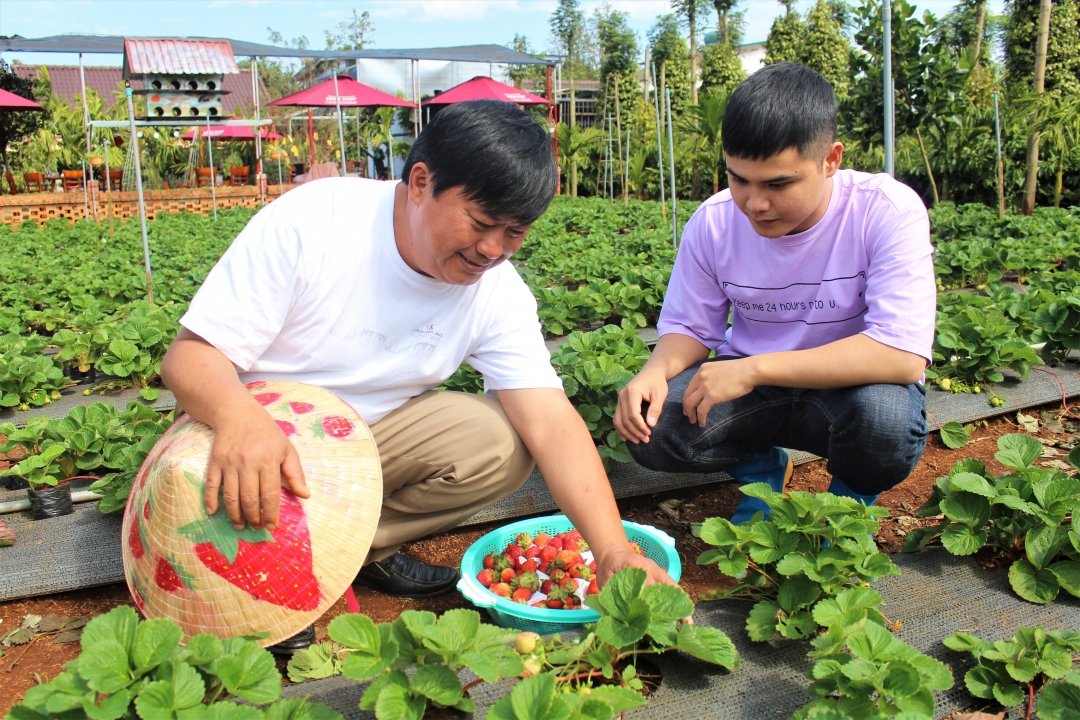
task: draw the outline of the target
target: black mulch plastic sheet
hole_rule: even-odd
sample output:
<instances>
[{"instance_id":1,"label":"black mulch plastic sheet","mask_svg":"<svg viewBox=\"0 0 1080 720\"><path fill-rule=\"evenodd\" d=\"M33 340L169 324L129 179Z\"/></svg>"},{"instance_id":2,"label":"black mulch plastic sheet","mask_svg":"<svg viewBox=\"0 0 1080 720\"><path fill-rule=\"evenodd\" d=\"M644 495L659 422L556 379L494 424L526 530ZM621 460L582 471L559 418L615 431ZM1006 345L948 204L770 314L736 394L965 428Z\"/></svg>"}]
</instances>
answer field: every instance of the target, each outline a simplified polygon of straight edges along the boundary
<instances>
[{"instance_id":1,"label":"black mulch plastic sheet","mask_svg":"<svg viewBox=\"0 0 1080 720\"><path fill-rule=\"evenodd\" d=\"M84 521L73 527L53 519L38 522L44 524L34 528L34 537L46 538L42 545L32 545L22 540L18 529L29 523L28 514L5 515L5 520L15 527L19 539L13 548L0 548L0 601L116 582L124 579L120 567L119 522L88 512L84 504L76 515L84 514ZM928 427L933 428L951 421L967 422L1061 400L1063 386L1068 397L1080 395L1080 377L1076 364L1058 368L1035 368L1025 383L1012 376L993 390L1007 401L1002 408L989 405L987 394L955 394L943 392L931 385L927 395ZM730 479L725 473L697 474L656 473L632 464L619 464L609 473L616 498L631 497L659 491L709 484ZM465 521L465 525L512 519L556 510L556 505L538 471L534 471L519 490ZM136 391L125 391L119 395L108 393L105 397L74 395L43 408L48 414L63 416L71 405L106 399L122 407L139 396ZM87 553L58 553L51 549L69 543L76 548L93 548L93 556ZM153 406L161 410L171 409L174 399L165 390ZM795 452L792 458L797 464L815 459L812 454ZM0 414L0 421L10 419L11 411ZM36 412L17 413L16 421Z\"/></svg>"},{"instance_id":2,"label":"black mulch plastic sheet","mask_svg":"<svg viewBox=\"0 0 1080 720\"><path fill-rule=\"evenodd\" d=\"M972 558L958 558L936 549L917 554L892 556L903 572L902 576L886 578L875 585L885 600L883 611L889 619L903 623L896 636L953 668L954 689L937 693L937 718L942 718L957 710L988 704L967 694L963 680L970 658L943 647L941 640L955 631L967 631L992 641L1010 637L1021 627L1043 626L1048 629L1080 629L1080 601L1065 595L1046 607L1022 601L1009 589L1006 570L982 571ZM805 673L813 663L805 654L812 648L808 641L775 640L761 644L748 641L744 627L751 603L739 601L713 601L698 604L694 621L724 630L737 646L743 664L732 673L679 652L666 654L658 660L664 679L645 707L626 713L626 719L671 720L755 720L787 717L810 700ZM286 697L310 695L313 701L330 705L351 720L375 718L357 707L366 684L338 677L286 687ZM480 717L513 687L514 680L504 680L492 685L482 684L470 691ZM474 678L467 672L462 677L465 682Z\"/></svg>"}]
</instances>

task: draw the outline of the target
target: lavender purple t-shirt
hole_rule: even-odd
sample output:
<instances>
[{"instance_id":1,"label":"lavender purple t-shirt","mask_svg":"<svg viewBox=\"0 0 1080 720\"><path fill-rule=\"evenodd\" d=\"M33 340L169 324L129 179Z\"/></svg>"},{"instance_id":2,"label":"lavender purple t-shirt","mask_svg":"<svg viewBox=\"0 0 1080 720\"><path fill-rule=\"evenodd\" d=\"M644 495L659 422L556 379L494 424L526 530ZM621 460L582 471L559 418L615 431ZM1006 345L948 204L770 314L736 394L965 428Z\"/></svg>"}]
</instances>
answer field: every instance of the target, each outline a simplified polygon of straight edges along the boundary
<instances>
[{"instance_id":1,"label":"lavender purple t-shirt","mask_svg":"<svg viewBox=\"0 0 1080 720\"><path fill-rule=\"evenodd\" d=\"M840 170L833 176L833 190L827 213L807 231L772 239L759 236L726 190L705 201L686 224L658 325L659 335L678 333L693 337L722 356L742 357L774 352L809 349L862 333L888 346L922 356L930 362L936 312L936 291L927 211L915 191L884 174ZM727 325L729 308L733 309L731 327Z\"/></svg>"}]
</instances>

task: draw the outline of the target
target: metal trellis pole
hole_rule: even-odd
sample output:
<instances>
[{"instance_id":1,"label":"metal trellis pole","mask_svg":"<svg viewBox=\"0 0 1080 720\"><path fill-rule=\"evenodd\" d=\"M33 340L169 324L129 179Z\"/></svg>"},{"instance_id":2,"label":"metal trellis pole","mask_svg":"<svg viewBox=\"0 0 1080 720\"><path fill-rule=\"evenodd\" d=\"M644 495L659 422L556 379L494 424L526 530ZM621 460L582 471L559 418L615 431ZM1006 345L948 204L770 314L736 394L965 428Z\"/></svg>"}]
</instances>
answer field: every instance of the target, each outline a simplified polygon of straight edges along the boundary
<instances>
[{"instance_id":1,"label":"metal trellis pole","mask_svg":"<svg viewBox=\"0 0 1080 720\"><path fill-rule=\"evenodd\" d=\"M132 92L129 86L125 92L130 124L131 140L134 159L137 192L142 239L144 254L144 262L149 303L153 304L152 276L146 219L146 212L142 184L141 167L138 134L135 123Z\"/></svg>"},{"instance_id":2,"label":"metal trellis pole","mask_svg":"<svg viewBox=\"0 0 1080 720\"><path fill-rule=\"evenodd\" d=\"M335 101L339 134L339 139L341 155L341 162L342 174L345 174L347 166L347 159L344 142L342 113L340 103L340 98L338 86L337 69L335 64L334 74L333 78L335 95Z\"/></svg>"},{"instance_id":3,"label":"metal trellis pole","mask_svg":"<svg viewBox=\"0 0 1080 720\"><path fill-rule=\"evenodd\" d=\"M677 218L676 195L673 142L673 135L671 115L670 92L670 88L665 88L665 97L667 120L667 129L669 145L669 167L670 173L673 239L673 247L677 247Z\"/></svg>"},{"instance_id":4,"label":"metal trellis pole","mask_svg":"<svg viewBox=\"0 0 1080 720\"><path fill-rule=\"evenodd\" d=\"M629 198L629 187L628 183L629 177L630 145L631 130L628 128L626 136L626 148L624 168L623 179L623 187L624 205L628 206Z\"/></svg>"},{"instance_id":5,"label":"metal trellis pole","mask_svg":"<svg viewBox=\"0 0 1080 720\"><path fill-rule=\"evenodd\" d=\"M213 209L214 221L217 221L216 186L216 170L214 165L212 145L212 139L209 132L210 128L209 116L206 116L207 138L207 142L209 151L210 177L210 182L212 194Z\"/></svg>"},{"instance_id":6,"label":"metal trellis pole","mask_svg":"<svg viewBox=\"0 0 1080 720\"><path fill-rule=\"evenodd\" d=\"M114 237L113 216L113 208L111 194L111 175L109 163L109 143L108 139L103 140L105 163L105 184L107 204L107 211L109 222L110 239Z\"/></svg>"},{"instance_id":7,"label":"metal trellis pole","mask_svg":"<svg viewBox=\"0 0 1080 720\"><path fill-rule=\"evenodd\" d=\"M655 72L655 67L651 65L650 70L652 76L653 96L655 113L658 157L659 186L660 190L662 212L666 207L665 191L664 182L664 171L662 149L662 137L663 135L660 121L659 104L659 88L656 83Z\"/></svg>"},{"instance_id":8,"label":"metal trellis pole","mask_svg":"<svg viewBox=\"0 0 1080 720\"><path fill-rule=\"evenodd\" d=\"M882 18L883 26L883 33L884 115L884 172L893 177L895 172L895 137L894 133L895 111L894 105L895 101L892 74L892 38L891 15L891 0L883 0Z\"/></svg>"},{"instance_id":9,"label":"metal trellis pole","mask_svg":"<svg viewBox=\"0 0 1080 720\"><path fill-rule=\"evenodd\" d=\"M997 178L999 206L998 211L999 219L1004 219L1005 213L1004 184L1003 161L1001 139L1001 134L999 104L998 92L993 94L994 99L995 121L996 151L996 172Z\"/></svg>"}]
</instances>

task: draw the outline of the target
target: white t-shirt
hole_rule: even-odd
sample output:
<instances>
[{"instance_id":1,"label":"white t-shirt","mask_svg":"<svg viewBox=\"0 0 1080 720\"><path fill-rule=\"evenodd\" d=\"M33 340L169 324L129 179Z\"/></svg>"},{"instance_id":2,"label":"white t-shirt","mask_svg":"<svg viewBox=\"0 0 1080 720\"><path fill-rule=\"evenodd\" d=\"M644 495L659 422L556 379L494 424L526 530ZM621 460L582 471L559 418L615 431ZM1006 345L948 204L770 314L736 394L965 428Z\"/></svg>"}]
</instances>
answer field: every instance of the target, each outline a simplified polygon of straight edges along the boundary
<instances>
[{"instance_id":1,"label":"white t-shirt","mask_svg":"<svg viewBox=\"0 0 1080 720\"><path fill-rule=\"evenodd\" d=\"M397 250L392 222L396 183L350 178L332 178L307 183L268 205L251 220L209 274L180 323L215 346L239 368L242 381L284 379L310 383L332 391L351 404L370 425L410 399L444 382L465 360L484 375L486 390L563 387L545 347L533 296L508 261L488 271L472 286L456 286L426 277L409 268Z\"/></svg>"}]
</instances>

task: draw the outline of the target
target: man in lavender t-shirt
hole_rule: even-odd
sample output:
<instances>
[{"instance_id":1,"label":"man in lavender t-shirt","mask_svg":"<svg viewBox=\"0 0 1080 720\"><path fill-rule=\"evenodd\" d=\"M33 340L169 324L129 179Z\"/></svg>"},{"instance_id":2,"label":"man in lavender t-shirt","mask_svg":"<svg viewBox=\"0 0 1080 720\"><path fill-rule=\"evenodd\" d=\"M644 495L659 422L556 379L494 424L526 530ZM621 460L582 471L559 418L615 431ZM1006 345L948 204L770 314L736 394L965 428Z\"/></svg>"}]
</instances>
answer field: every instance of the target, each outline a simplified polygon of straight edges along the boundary
<instances>
[{"instance_id":1,"label":"man in lavender t-shirt","mask_svg":"<svg viewBox=\"0 0 1080 720\"><path fill-rule=\"evenodd\" d=\"M742 483L765 482L781 492L791 475L791 462L781 447L804 450L828 458L832 492L872 504L880 493L905 480L919 460L926 442L923 372L930 360L937 302L927 213L917 193L886 175L840 170L843 148L836 137L836 101L831 87L819 74L796 64L775 64L758 71L736 89L727 105L722 128L730 188L707 200L687 222L658 325L660 339L650 361L620 395L615 424L637 462L653 469L680 472L726 471ZM731 521L739 523L769 509L762 501L745 496Z\"/></svg>"}]
</instances>

